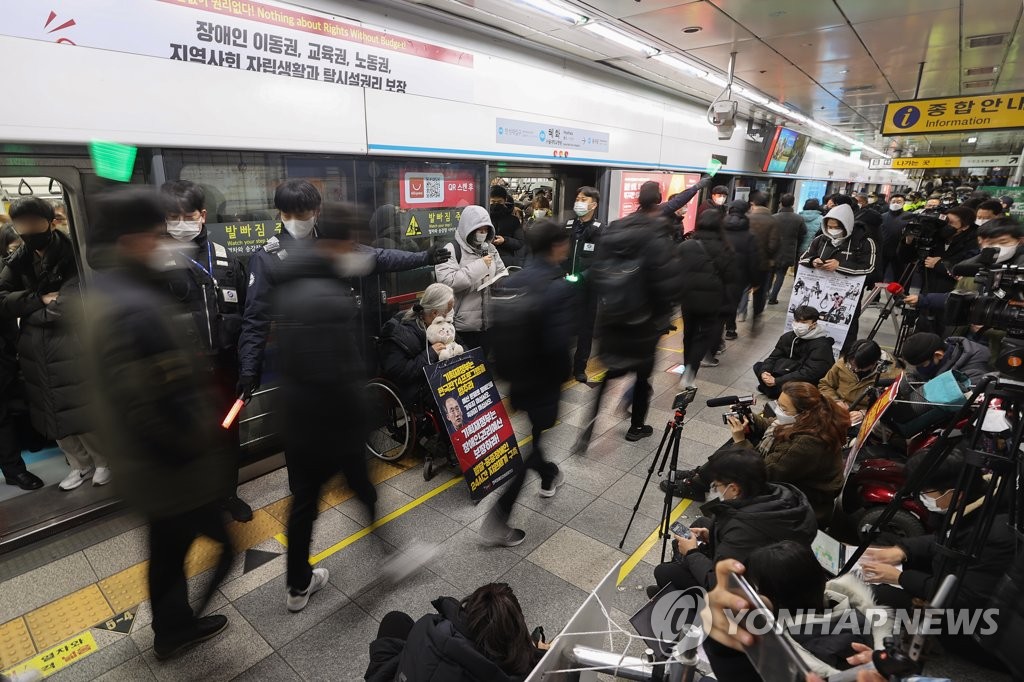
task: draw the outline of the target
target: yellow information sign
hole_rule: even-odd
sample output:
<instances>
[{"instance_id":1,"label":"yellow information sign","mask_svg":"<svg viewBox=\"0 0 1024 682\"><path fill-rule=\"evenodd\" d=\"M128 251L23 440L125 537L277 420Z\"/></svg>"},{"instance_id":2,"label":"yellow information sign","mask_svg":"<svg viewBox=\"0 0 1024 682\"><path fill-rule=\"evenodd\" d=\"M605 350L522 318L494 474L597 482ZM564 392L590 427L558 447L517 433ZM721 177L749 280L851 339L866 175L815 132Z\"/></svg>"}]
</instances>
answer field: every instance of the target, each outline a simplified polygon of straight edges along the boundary
<instances>
[{"instance_id":1,"label":"yellow information sign","mask_svg":"<svg viewBox=\"0 0 1024 682\"><path fill-rule=\"evenodd\" d=\"M881 132L884 136L931 134L951 132L1024 128L1024 91L997 94L888 102L884 115Z\"/></svg>"},{"instance_id":2,"label":"yellow information sign","mask_svg":"<svg viewBox=\"0 0 1024 682\"><path fill-rule=\"evenodd\" d=\"M33 669L40 671L45 678L97 651L98 647L94 637L90 631L86 631L62 643L3 673L7 676Z\"/></svg>"}]
</instances>

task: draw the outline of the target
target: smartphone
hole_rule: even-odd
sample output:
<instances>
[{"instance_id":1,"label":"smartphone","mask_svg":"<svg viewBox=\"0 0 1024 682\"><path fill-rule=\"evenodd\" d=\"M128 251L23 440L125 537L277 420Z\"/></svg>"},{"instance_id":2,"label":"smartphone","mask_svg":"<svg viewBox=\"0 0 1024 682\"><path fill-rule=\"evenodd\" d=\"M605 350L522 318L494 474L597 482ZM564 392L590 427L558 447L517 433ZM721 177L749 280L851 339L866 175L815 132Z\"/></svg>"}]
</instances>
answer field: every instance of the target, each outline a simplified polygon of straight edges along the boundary
<instances>
[{"instance_id":1,"label":"smartphone","mask_svg":"<svg viewBox=\"0 0 1024 682\"><path fill-rule=\"evenodd\" d=\"M670 532L685 539L692 539L692 533L690 529L680 521L677 521L671 525Z\"/></svg>"},{"instance_id":2,"label":"smartphone","mask_svg":"<svg viewBox=\"0 0 1024 682\"><path fill-rule=\"evenodd\" d=\"M793 644L783 633L783 628L777 621L762 599L743 576L730 572L728 590L742 597L754 607L744 618L740 624L750 631L757 633L754 644L745 648L745 652L752 664L765 682L805 682L806 676L811 670L799 655Z\"/></svg>"}]
</instances>

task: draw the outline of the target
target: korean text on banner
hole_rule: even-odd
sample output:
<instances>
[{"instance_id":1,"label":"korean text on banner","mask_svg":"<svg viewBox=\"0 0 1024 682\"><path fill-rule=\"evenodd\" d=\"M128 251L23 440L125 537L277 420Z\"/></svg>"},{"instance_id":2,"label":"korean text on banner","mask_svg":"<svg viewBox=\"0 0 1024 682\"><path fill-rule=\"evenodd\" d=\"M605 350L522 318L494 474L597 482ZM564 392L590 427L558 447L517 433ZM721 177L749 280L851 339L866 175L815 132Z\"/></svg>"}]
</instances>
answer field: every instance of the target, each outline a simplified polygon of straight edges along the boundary
<instances>
[{"instance_id":1,"label":"korean text on banner","mask_svg":"<svg viewBox=\"0 0 1024 682\"><path fill-rule=\"evenodd\" d=\"M439 409L470 491L471 500L478 501L512 478L523 464L511 422L501 401L499 393L484 363L483 351L478 348L424 368L429 386Z\"/></svg>"},{"instance_id":2,"label":"korean text on banner","mask_svg":"<svg viewBox=\"0 0 1024 682\"><path fill-rule=\"evenodd\" d=\"M896 400L904 377L902 373L888 389L867 411L861 424L853 446L847 456L844 469L844 479L849 476L858 456L868 437L885 412Z\"/></svg>"},{"instance_id":3,"label":"korean text on banner","mask_svg":"<svg viewBox=\"0 0 1024 682\"><path fill-rule=\"evenodd\" d=\"M246 259L254 253L272 237L281 233L283 224L279 221L269 220L259 220L231 223L207 223L205 227L211 240L225 247L230 254Z\"/></svg>"},{"instance_id":4,"label":"korean text on banner","mask_svg":"<svg viewBox=\"0 0 1024 682\"><path fill-rule=\"evenodd\" d=\"M404 210L415 209L460 208L477 203L477 185L475 174L471 171L424 172L402 170L401 175L400 208Z\"/></svg>"},{"instance_id":5,"label":"korean text on banner","mask_svg":"<svg viewBox=\"0 0 1024 682\"><path fill-rule=\"evenodd\" d=\"M851 276L836 272L800 266L794 280L794 287L786 320L785 331L791 331L793 322L793 314L798 306L809 306L819 311L819 319L817 325L825 330L826 334L833 339L833 356L838 358L859 304L865 276Z\"/></svg>"},{"instance_id":6,"label":"korean text on banner","mask_svg":"<svg viewBox=\"0 0 1024 682\"><path fill-rule=\"evenodd\" d=\"M926 99L889 102L886 106L881 132L884 136L912 135L985 130L1012 129L1024 127L1024 91L997 94Z\"/></svg>"}]
</instances>

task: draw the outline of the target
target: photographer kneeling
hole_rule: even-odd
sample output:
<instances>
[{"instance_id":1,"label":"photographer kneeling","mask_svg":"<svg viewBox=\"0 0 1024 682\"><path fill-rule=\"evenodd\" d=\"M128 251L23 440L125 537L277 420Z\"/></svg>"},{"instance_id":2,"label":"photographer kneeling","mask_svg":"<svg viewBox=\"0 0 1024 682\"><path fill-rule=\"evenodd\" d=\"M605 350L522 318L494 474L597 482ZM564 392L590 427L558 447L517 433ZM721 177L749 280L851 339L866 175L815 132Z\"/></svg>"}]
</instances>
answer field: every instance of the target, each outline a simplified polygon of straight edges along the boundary
<instances>
[{"instance_id":1,"label":"photographer kneeling","mask_svg":"<svg viewBox=\"0 0 1024 682\"><path fill-rule=\"evenodd\" d=\"M701 476L711 482L711 499L701 507L702 516L691 526L693 538L674 537L673 560L660 565L653 570L657 586L648 587L649 597L671 582L678 590L696 586L710 590L714 585L714 562L727 558L744 561L753 550L775 541L792 540L809 546L817 531L814 512L805 496L793 486L783 483L768 483L764 459L754 451L734 447L719 453L701 469Z\"/></svg>"}]
</instances>

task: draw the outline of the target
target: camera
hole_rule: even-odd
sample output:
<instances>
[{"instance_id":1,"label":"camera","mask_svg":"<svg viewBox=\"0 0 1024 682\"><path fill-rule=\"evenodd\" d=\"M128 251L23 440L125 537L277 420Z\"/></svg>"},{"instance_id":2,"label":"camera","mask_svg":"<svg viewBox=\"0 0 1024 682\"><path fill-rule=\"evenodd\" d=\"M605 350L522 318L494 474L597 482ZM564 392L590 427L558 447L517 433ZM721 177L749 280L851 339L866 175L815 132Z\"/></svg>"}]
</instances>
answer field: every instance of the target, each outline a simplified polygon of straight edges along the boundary
<instances>
[{"instance_id":1,"label":"camera","mask_svg":"<svg viewBox=\"0 0 1024 682\"><path fill-rule=\"evenodd\" d=\"M944 232L948 226L946 222L939 218L937 209L926 212L912 214L906 221L901 234L901 238L917 250L917 259L923 259L930 256L935 249L943 243Z\"/></svg>"},{"instance_id":2,"label":"camera","mask_svg":"<svg viewBox=\"0 0 1024 682\"><path fill-rule=\"evenodd\" d=\"M996 370L1006 377L1017 380L1024 380L1024 266L1006 266L995 268L990 266L981 268L974 277L978 287L978 292L952 291L947 299L946 318L952 325L974 324L1005 331L1007 335L1002 341L1000 354L996 361Z\"/></svg>"},{"instance_id":3,"label":"camera","mask_svg":"<svg viewBox=\"0 0 1024 682\"><path fill-rule=\"evenodd\" d=\"M738 108L738 102L731 100L724 100L713 103L709 115L709 120L718 130L718 140L730 140L736 127L736 116Z\"/></svg>"},{"instance_id":4,"label":"camera","mask_svg":"<svg viewBox=\"0 0 1024 682\"><path fill-rule=\"evenodd\" d=\"M756 399L752 394L747 396L728 396L707 400L707 407L716 407L727 405L731 407L730 411L722 415L723 424L728 425L728 421L729 417L735 417L741 420L745 418L749 420L753 417L751 407L756 403Z\"/></svg>"}]
</instances>

